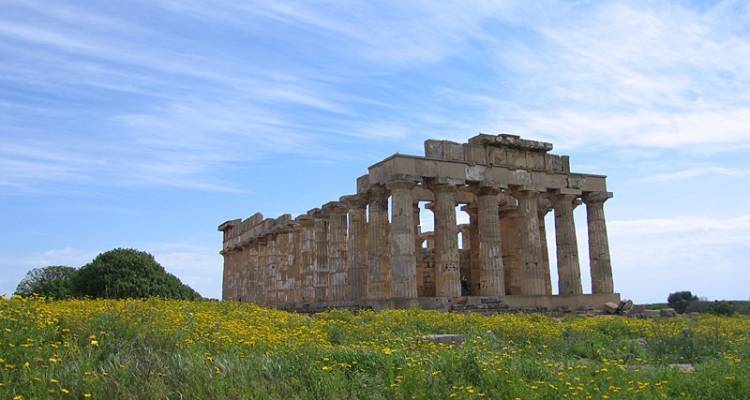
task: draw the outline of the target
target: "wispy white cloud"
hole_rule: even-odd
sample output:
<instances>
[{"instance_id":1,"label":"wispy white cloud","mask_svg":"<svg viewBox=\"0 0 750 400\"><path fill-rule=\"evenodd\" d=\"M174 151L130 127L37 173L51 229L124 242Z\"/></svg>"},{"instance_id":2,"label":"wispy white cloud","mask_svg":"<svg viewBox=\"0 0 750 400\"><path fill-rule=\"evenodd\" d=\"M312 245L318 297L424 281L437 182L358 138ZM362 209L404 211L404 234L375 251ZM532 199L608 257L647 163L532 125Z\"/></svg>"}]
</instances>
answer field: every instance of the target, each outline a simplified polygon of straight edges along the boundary
<instances>
[{"instance_id":1,"label":"wispy white cloud","mask_svg":"<svg viewBox=\"0 0 750 400\"><path fill-rule=\"evenodd\" d=\"M13 257L8 255L0 256L0 269L4 272L0 278L0 295L10 295L14 292L17 285L29 270L52 265L61 265L75 267L79 267L92 260L97 253L72 247L59 248L51 249L20 257Z\"/></svg>"},{"instance_id":2,"label":"wispy white cloud","mask_svg":"<svg viewBox=\"0 0 750 400\"><path fill-rule=\"evenodd\" d=\"M537 35L535 39L497 36L486 42L494 51L494 75L509 74L513 78L501 81L507 88L496 93L455 89L458 103L466 101L486 110L476 124L485 130L501 126L523 135L544 137L553 141L563 150L591 146L665 148L707 151L733 151L750 145L750 131L746 127L750 117L750 66L744 60L750 58L750 37L738 27L743 24L737 9L747 10L746 3L724 2L701 9L679 3L599 2L590 7L565 7L553 2L549 12L527 17L524 27Z\"/></svg>"},{"instance_id":3,"label":"wispy white cloud","mask_svg":"<svg viewBox=\"0 0 750 400\"><path fill-rule=\"evenodd\" d=\"M717 236L704 237L704 240L713 240L717 242L726 243L728 238L724 233L729 232L736 234L735 238L750 239L750 214L731 218L715 218L700 216L687 216L657 219L626 220L612 221L608 224L612 234L633 236L642 235L659 235L667 233L701 234L710 233ZM685 245L692 245L690 242Z\"/></svg>"},{"instance_id":4,"label":"wispy white cloud","mask_svg":"<svg viewBox=\"0 0 750 400\"><path fill-rule=\"evenodd\" d=\"M738 178L750 176L750 169L744 168L733 168L710 166L703 167L690 168L673 172L652 175L637 179L636 182L654 183L689 179L691 178L705 176L722 176Z\"/></svg>"},{"instance_id":5,"label":"wispy white cloud","mask_svg":"<svg viewBox=\"0 0 750 400\"><path fill-rule=\"evenodd\" d=\"M509 18L518 6L512 2L484 2L446 1L437 3L424 1L410 2L387 1L376 4L364 1L344 2L335 1L311 5L305 2L279 3L264 3L249 5L233 2L224 2L222 6L208 5L198 2L179 2L165 0L158 2L161 6L172 11L191 15L202 19L217 20L229 24L237 29L252 30L252 26L247 22L250 17L261 17L292 26L329 33L352 54L366 59L383 67L390 66L400 67L417 64L437 62L460 53L470 39L484 36L483 24L494 18Z\"/></svg>"},{"instance_id":6,"label":"wispy white cloud","mask_svg":"<svg viewBox=\"0 0 750 400\"><path fill-rule=\"evenodd\" d=\"M2 49L21 62L0 65L7 78L53 92L89 94L85 86L148 97L138 108L117 112L113 122L124 125L139 147L136 157L120 154L136 171L124 180L156 183L197 181L192 187L212 187L205 178L229 162L243 161L284 149L289 152L331 149L321 144L338 135L368 140L406 140L416 133L460 140L475 132L507 128L512 132L549 139L563 150L588 146L728 150L750 146L750 90L737 91L750 83L750 48L746 34L736 28L738 3L727 2L701 9L682 4L598 3L586 8L551 2L536 4L508 2L467 6L462 2L408 4L393 2L376 7L363 1L342 7L336 2L313 7L302 3L208 6L201 2L157 2L164 10L234 27L233 33L254 37L264 19L283 23L296 32L329 39L320 45L340 63L323 66L299 65L268 68L231 54L221 55L196 39L180 38L142 23L63 5L48 8L14 2L16 9L31 11L37 18L18 17L23 13L10 14L0 25L0 36L9 39ZM398 86L375 83L372 78L385 81L405 68L458 60L478 47L487 55L479 72L487 84L467 87L452 84L423 88L414 97L435 96L418 100ZM348 92L346 86L364 78L364 84L410 100L403 107L376 95ZM332 113L309 124L303 112ZM253 145L252 155L238 153L244 143ZM101 31L108 23L118 28L114 32ZM215 186L219 189L232 187L229 183ZM79 25L71 24L79 14Z\"/></svg>"},{"instance_id":7,"label":"wispy white cloud","mask_svg":"<svg viewBox=\"0 0 750 400\"><path fill-rule=\"evenodd\" d=\"M678 113L644 109L632 112L620 111L608 111L596 112L566 109L543 112L537 111L520 113L519 131L542 135L557 143L564 149L576 148L588 145L599 146L624 146L678 149L703 146L711 152L722 151L736 151L739 146L745 147L750 145L750 132L747 128L746 121L750 121L750 106L728 110L712 109L696 109L682 113Z\"/></svg>"}]
</instances>

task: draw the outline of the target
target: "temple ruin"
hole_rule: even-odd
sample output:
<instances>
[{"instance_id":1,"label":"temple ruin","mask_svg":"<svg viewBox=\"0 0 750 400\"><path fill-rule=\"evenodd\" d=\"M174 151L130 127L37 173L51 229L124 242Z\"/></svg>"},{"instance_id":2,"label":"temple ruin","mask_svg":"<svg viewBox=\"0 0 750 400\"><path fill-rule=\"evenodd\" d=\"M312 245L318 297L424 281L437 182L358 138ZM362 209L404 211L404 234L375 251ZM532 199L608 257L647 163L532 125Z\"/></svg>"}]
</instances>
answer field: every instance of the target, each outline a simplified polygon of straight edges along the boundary
<instances>
[{"instance_id":1,"label":"temple ruin","mask_svg":"<svg viewBox=\"0 0 750 400\"><path fill-rule=\"evenodd\" d=\"M618 302L621 296L614 292L609 247L603 205L613 195L607 191L605 176L570 172L569 157L551 154L552 143L528 140L512 135L478 135L464 143L436 140L425 140L425 157L395 154L369 167L369 172L356 180L357 191L294 218L289 213L271 220L257 213L246 219L229 220L218 227L223 233L223 299L302 311L336 307L359 308L419 307L448 310L478 309L575 310L601 309L605 302ZM588 249L592 294L583 294L573 209L585 203L588 229ZM546 230L555 228L557 293L553 296ZM420 201L434 215L434 232L423 232L420 225ZM457 225L457 207L469 214L469 223ZM545 226L545 214L554 211L554 227Z\"/></svg>"}]
</instances>

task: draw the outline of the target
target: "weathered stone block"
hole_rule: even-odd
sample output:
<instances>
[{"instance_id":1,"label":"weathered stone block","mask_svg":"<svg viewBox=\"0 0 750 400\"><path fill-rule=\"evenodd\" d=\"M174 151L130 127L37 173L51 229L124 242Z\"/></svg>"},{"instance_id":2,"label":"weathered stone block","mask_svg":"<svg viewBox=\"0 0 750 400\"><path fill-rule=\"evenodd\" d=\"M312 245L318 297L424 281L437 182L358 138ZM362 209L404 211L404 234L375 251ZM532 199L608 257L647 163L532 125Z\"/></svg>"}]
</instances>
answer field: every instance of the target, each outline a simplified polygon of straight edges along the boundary
<instances>
[{"instance_id":1,"label":"weathered stone block","mask_svg":"<svg viewBox=\"0 0 750 400\"><path fill-rule=\"evenodd\" d=\"M526 153L523 150L509 149L507 151L508 163L510 166L522 169L528 169L526 157Z\"/></svg>"},{"instance_id":2,"label":"weathered stone block","mask_svg":"<svg viewBox=\"0 0 750 400\"><path fill-rule=\"evenodd\" d=\"M465 157L465 161L472 164L488 164L487 153L486 148L482 146L472 145L464 145Z\"/></svg>"},{"instance_id":3,"label":"weathered stone block","mask_svg":"<svg viewBox=\"0 0 750 400\"><path fill-rule=\"evenodd\" d=\"M489 148L489 157L488 161L494 165L506 165L510 164L508 157L507 150L502 148Z\"/></svg>"},{"instance_id":4,"label":"weathered stone block","mask_svg":"<svg viewBox=\"0 0 750 400\"><path fill-rule=\"evenodd\" d=\"M680 372L691 373L696 372L696 369L693 364L685 363L680 363L676 364L670 364L669 367L680 371Z\"/></svg>"},{"instance_id":5,"label":"weathered stone block","mask_svg":"<svg viewBox=\"0 0 750 400\"><path fill-rule=\"evenodd\" d=\"M661 314L660 310L649 309L645 309L641 311L641 315L644 317L651 318L656 318L661 316Z\"/></svg>"},{"instance_id":6,"label":"weathered stone block","mask_svg":"<svg viewBox=\"0 0 750 400\"><path fill-rule=\"evenodd\" d=\"M526 162L527 168L534 170L543 171L545 168L545 157L544 159L545 154L541 153L527 151L526 154Z\"/></svg>"},{"instance_id":7,"label":"weathered stone block","mask_svg":"<svg viewBox=\"0 0 750 400\"><path fill-rule=\"evenodd\" d=\"M618 311L619 306L617 303L611 302L607 302L605 303L604 304L604 312L608 314L616 314Z\"/></svg>"},{"instance_id":8,"label":"weathered stone block","mask_svg":"<svg viewBox=\"0 0 750 400\"><path fill-rule=\"evenodd\" d=\"M675 317L677 314L675 309L671 308L665 308L660 310L660 316L665 317Z\"/></svg>"},{"instance_id":9,"label":"weathered stone block","mask_svg":"<svg viewBox=\"0 0 750 400\"><path fill-rule=\"evenodd\" d=\"M440 344L445 344L458 345L463 343L465 339L463 335L457 334L436 334L432 335L422 336L423 340L432 342Z\"/></svg>"}]
</instances>

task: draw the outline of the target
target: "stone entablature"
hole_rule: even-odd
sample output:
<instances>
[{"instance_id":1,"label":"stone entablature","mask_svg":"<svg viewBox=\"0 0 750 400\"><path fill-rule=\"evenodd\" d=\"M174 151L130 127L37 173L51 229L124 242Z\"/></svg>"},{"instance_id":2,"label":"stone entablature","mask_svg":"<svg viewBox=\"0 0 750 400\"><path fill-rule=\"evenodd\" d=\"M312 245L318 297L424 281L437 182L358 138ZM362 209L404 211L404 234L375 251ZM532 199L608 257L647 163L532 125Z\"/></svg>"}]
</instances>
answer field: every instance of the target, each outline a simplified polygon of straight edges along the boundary
<instances>
[{"instance_id":1,"label":"stone entablature","mask_svg":"<svg viewBox=\"0 0 750 400\"><path fill-rule=\"evenodd\" d=\"M289 213L270 220L257 213L244 220L229 220L218 227L224 234L222 253L224 257L223 299L294 309L322 307L437 305L444 307L457 299L474 297L491 298L515 307L539 305L597 307L620 297L614 291L603 203L613 195L607 191L605 175L570 173L569 158L547 153L553 148L550 143L522 139L515 135L478 135L462 144L448 141L426 140L424 157L397 154L369 167L368 174L357 179L357 193L323 205L293 219ZM592 295L583 295L573 211L580 203L587 206ZM549 228L555 230L559 295L553 297L546 232ZM434 232L421 232L418 203L426 201L434 216ZM469 224L456 225L456 208L459 204L470 216ZM545 226L544 217L549 212L554 212L554 227ZM463 241L461 250L457 238L460 231ZM537 296L550 297L542 301Z\"/></svg>"}]
</instances>

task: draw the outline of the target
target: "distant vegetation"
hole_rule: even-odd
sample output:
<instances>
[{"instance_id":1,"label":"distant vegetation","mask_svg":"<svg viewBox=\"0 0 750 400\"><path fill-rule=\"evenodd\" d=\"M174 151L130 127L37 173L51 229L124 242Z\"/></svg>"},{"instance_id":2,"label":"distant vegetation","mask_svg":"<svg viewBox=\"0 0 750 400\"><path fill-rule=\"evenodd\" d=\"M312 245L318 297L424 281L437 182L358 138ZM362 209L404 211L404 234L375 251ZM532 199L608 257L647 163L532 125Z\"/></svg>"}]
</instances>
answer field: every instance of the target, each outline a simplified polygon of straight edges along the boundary
<instances>
[{"instance_id":1,"label":"distant vegetation","mask_svg":"<svg viewBox=\"0 0 750 400\"><path fill-rule=\"evenodd\" d=\"M736 313L750 315L750 301L737 301L717 300L713 301L701 300L690 291L681 291L672 293L668 297L668 305L673 308L679 313L690 313L694 312L701 313L710 313L720 315L731 315Z\"/></svg>"},{"instance_id":2,"label":"distant vegetation","mask_svg":"<svg viewBox=\"0 0 750 400\"><path fill-rule=\"evenodd\" d=\"M65 266L50 266L42 268L35 268L28 272L24 279L18 285L15 294L26 297L35 294L49 298L56 299L63 299L73 296L73 277L76 272L76 268Z\"/></svg>"},{"instance_id":3,"label":"distant vegetation","mask_svg":"<svg viewBox=\"0 0 750 400\"><path fill-rule=\"evenodd\" d=\"M74 297L108 298L112 299L156 297L175 299L196 300L202 298L199 294L169 273L148 253L132 249L122 249L118 248L98 255L93 261L78 269L62 266L54 266L32 269L17 287L16 294L24 297L34 294L53 299L62 299Z\"/></svg>"},{"instance_id":4,"label":"distant vegetation","mask_svg":"<svg viewBox=\"0 0 750 400\"><path fill-rule=\"evenodd\" d=\"M672 293L668 296L667 300L670 307L674 308L678 313L684 313L689 304L694 301L698 300L697 296L693 295L691 291L682 291L678 292Z\"/></svg>"}]
</instances>

